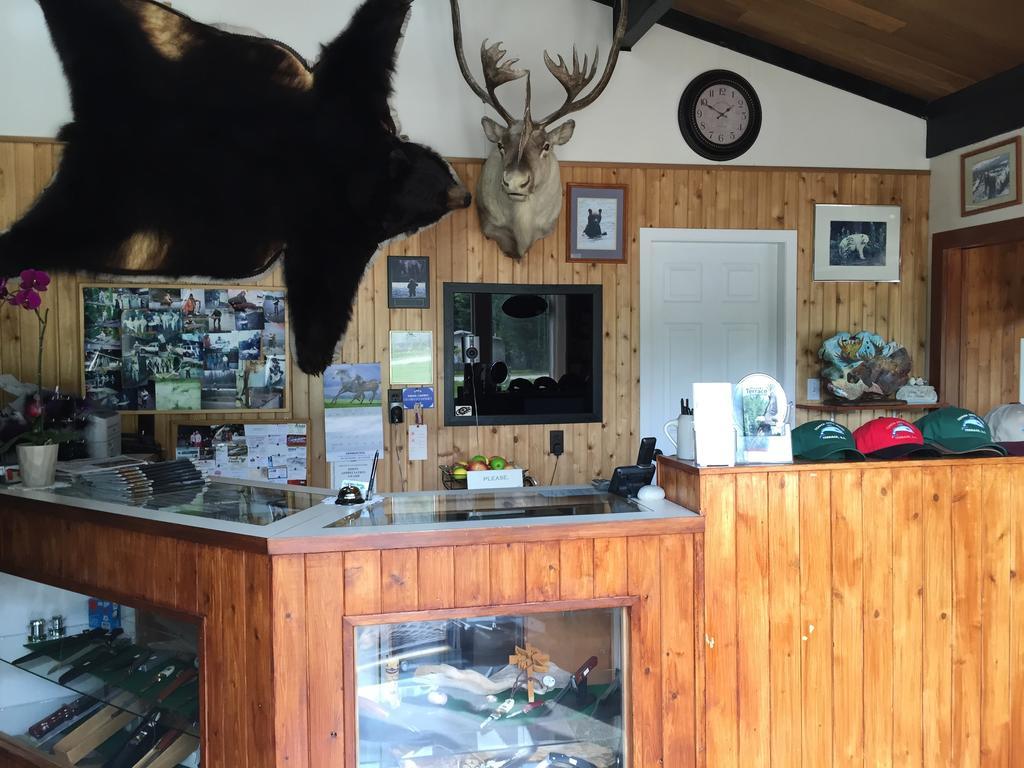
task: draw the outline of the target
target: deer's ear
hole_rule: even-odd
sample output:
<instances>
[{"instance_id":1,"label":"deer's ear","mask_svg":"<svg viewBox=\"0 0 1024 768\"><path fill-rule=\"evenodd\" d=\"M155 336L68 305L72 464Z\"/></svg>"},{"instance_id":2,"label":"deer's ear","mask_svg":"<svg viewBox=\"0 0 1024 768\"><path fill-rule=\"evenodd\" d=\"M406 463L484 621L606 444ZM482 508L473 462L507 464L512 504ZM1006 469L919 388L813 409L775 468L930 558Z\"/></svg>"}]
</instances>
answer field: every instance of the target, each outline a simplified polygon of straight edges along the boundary
<instances>
[{"instance_id":1,"label":"deer's ear","mask_svg":"<svg viewBox=\"0 0 1024 768\"><path fill-rule=\"evenodd\" d=\"M504 130L500 125L493 120L485 116L481 121L485 135L489 141L496 144L501 141Z\"/></svg>"},{"instance_id":2,"label":"deer's ear","mask_svg":"<svg viewBox=\"0 0 1024 768\"><path fill-rule=\"evenodd\" d=\"M547 132L549 142L555 145L564 145L572 138L575 128L575 122L572 120L568 120L557 127Z\"/></svg>"}]
</instances>

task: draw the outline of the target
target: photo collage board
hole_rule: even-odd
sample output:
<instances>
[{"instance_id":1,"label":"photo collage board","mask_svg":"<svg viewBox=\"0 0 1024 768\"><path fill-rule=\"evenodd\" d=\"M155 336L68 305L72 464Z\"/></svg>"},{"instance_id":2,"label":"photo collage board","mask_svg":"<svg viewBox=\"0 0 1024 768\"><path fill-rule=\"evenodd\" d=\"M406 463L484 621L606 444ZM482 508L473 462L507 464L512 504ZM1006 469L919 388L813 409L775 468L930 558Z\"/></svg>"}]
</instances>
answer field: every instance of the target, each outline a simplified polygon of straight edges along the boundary
<instances>
[{"instance_id":1,"label":"photo collage board","mask_svg":"<svg viewBox=\"0 0 1024 768\"><path fill-rule=\"evenodd\" d=\"M91 286L83 288L84 345L84 387L88 400L100 407L129 412L271 410L286 410L287 354L287 329L284 290L255 287L229 288L147 287L129 285L121 286Z\"/></svg>"}]
</instances>

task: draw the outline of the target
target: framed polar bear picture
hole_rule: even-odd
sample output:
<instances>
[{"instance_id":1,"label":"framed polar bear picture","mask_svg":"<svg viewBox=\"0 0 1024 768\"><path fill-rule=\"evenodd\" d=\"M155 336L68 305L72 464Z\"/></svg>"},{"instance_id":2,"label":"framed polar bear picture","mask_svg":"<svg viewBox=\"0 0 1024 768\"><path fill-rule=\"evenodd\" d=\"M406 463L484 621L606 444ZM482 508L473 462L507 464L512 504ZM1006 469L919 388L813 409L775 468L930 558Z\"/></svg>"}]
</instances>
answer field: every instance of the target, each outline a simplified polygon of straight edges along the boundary
<instances>
[{"instance_id":1,"label":"framed polar bear picture","mask_svg":"<svg viewBox=\"0 0 1024 768\"><path fill-rule=\"evenodd\" d=\"M821 204L815 206L814 263L814 281L845 281L900 282L901 207L896 206L850 205L831 205Z\"/></svg>"}]
</instances>

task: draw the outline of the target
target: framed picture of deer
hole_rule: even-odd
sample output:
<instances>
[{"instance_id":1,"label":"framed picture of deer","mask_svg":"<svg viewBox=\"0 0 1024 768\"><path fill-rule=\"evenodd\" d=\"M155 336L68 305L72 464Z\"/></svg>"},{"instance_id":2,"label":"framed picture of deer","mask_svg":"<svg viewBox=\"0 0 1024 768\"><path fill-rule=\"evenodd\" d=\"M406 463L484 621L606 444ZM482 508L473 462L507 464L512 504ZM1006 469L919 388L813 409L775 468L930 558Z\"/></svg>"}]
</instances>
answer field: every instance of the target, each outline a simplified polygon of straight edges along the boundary
<instances>
[{"instance_id":1,"label":"framed picture of deer","mask_svg":"<svg viewBox=\"0 0 1024 768\"><path fill-rule=\"evenodd\" d=\"M430 307L430 296L429 257L403 256L388 256L387 266L389 291L388 295L388 308L426 309Z\"/></svg>"},{"instance_id":2,"label":"framed picture of deer","mask_svg":"<svg viewBox=\"0 0 1024 768\"><path fill-rule=\"evenodd\" d=\"M819 204L815 206L814 259L814 280L842 282L900 282L901 210L900 206L848 205Z\"/></svg>"},{"instance_id":3,"label":"framed picture of deer","mask_svg":"<svg viewBox=\"0 0 1024 768\"><path fill-rule=\"evenodd\" d=\"M585 185L569 183L567 187L567 262L626 263L626 215L627 193L626 187L621 185Z\"/></svg>"}]
</instances>

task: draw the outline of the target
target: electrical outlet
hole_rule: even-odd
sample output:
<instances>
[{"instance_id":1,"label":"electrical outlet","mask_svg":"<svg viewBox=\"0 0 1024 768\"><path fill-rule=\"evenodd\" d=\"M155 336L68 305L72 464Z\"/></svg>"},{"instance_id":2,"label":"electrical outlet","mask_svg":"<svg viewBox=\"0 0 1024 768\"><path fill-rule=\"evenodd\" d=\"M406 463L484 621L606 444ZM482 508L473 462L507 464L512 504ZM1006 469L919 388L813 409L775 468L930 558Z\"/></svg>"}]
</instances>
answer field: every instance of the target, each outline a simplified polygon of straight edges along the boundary
<instances>
[{"instance_id":1,"label":"electrical outlet","mask_svg":"<svg viewBox=\"0 0 1024 768\"><path fill-rule=\"evenodd\" d=\"M807 378L807 398L808 402L821 401L820 380L816 378Z\"/></svg>"},{"instance_id":2,"label":"electrical outlet","mask_svg":"<svg viewBox=\"0 0 1024 768\"><path fill-rule=\"evenodd\" d=\"M564 432L561 430L551 430L549 433L549 450L552 455L559 456L564 453Z\"/></svg>"}]
</instances>

